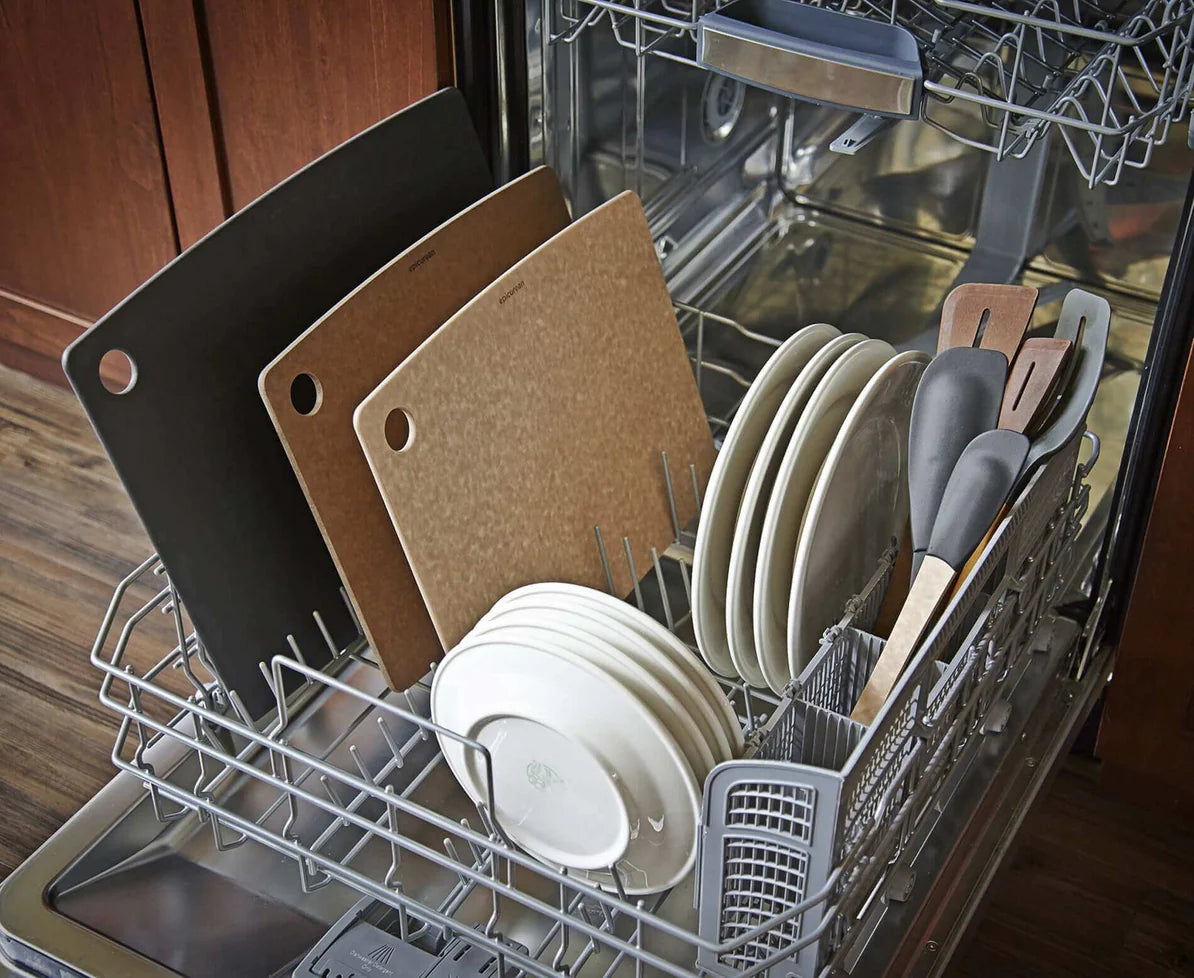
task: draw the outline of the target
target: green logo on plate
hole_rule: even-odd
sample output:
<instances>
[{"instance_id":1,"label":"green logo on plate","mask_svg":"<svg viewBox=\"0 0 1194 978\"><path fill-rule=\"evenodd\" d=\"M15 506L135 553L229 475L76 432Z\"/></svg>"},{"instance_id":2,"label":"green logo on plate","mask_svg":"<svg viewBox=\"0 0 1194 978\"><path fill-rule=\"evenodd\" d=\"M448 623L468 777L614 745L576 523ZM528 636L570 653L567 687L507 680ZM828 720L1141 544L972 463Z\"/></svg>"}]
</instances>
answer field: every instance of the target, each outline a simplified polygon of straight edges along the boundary
<instances>
[{"instance_id":1,"label":"green logo on plate","mask_svg":"<svg viewBox=\"0 0 1194 978\"><path fill-rule=\"evenodd\" d=\"M529 783L539 791L546 791L556 784L564 784L563 779L549 766L541 762L532 760L526 765L526 776Z\"/></svg>"}]
</instances>

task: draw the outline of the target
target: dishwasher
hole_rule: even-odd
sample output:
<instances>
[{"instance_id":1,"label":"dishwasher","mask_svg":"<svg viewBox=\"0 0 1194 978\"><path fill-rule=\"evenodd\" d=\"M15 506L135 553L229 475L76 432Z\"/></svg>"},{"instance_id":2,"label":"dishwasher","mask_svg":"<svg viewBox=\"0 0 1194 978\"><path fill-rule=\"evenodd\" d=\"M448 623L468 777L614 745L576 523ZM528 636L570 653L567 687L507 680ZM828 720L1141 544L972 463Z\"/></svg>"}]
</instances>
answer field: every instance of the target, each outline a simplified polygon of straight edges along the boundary
<instances>
[{"instance_id":1,"label":"dishwasher","mask_svg":"<svg viewBox=\"0 0 1194 978\"><path fill-rule=\"evenodd\" d=\"M103 705L118 717L114 779L0 886L0 973L24 976L376 976L646 975L796 978L943 974L1025 816L1105 687L1190 338L1191 312L1191 0L615 0L456 1L451 8L458 82L499 184L543 163L557 172L575 218L628 189L640 196L716 442L767 355L798 326L821 321L888 341L899 350L932 349L943 298L959 282L1025 283L1041 290L1030 332L1049 332L1071 286L1106 297L1114 315L1101 382L1083 431L1038 471L942 619L928 634L877 722L867 729L846 717L882 641L871 633L897 556L893 547L823 635L817 655L781 696L722 679L750 749L716 769L705 784L696 869L668 892L641 897L584 883L517 850L455 783L438 748L427 679L402 692L388 690L365 638L323 649L324 666L297 648L262 663L277 707L253 719L208 668L167 570L153 554L118 583L91 653ZM676 524L675 543L635 575L634 601L691 646L692 526ZM698 480L667 476L666 493L702 500ZM593 559L619 559L597 534Z\"/></svg>"}]
</instances>

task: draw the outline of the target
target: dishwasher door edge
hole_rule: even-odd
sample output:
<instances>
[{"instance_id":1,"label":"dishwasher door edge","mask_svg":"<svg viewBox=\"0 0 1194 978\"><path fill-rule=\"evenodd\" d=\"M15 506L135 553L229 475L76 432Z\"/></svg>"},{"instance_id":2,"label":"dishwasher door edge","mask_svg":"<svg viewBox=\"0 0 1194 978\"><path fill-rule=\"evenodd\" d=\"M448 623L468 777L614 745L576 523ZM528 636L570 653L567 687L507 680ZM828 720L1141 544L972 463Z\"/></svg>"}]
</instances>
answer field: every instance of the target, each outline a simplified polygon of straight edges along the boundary
<instances>
[{"instance_id":1,"label":"dishwasher door edge","mask_svg":"<svg viewBox=\"0 0 1194 978\"><path fill-rule=\"evenodd\" d=\"M1002 731L981 736L972 757L945 795L949 802L924 824L906 850L913 855L907 866L908 888L895 899L889 892L869 934L861 937L845 971L833 969L832 978L849 974L909 978L936 978L944 973L984 901L989 885L1015 845L1025 818L1062 763L1077 733L1108 680L1114 652L1105 646L1080 680L1063 679L1056 667L1071 660L1070 650L1083 638L1078 623L1059 618L1054 625L1054 646L1027 669L1009 700L1010 721ZM937 870L917 872L921 863Z\"/></svg>"}]
</instances>

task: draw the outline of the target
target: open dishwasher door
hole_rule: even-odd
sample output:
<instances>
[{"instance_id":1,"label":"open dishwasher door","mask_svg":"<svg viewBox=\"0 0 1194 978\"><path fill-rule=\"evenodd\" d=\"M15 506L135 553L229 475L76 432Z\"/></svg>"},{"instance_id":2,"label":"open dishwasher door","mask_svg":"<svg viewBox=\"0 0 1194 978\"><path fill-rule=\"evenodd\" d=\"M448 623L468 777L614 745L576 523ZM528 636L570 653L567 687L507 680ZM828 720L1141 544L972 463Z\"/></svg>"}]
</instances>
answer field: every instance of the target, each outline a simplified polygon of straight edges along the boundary
<instances>
[{"instance_id":1,"label":"open dishwasher door","mask_svg":"<svg viewBox=\"0 0 1194 978\"><path fill-rule=\"evenodd\" d=\"M778 343L806 324L823 321L913 350L931 345L942 299L956 281L1020 281L1042 291L1031 331L1050 332L1074 284L1107 298L1115 312L1106 369L1086 426L1099 437L1075 438L1029 485L986 560L869 732L847 727L849 678L882 644L873 632L894 554L848 606L799 680L779 696L724 682L752 754L718 768L707 784L697 871L673 890L644 899L588 886L514 848L460 790L440 755L425 681L400 694L388 690L364 641L330 649L326 667L276 656L272 684L298 688L259 723L247 722L215 680L201 698L170 683L203 663L187 637L145 668L125 654L150 614L162 608L184 625L179 599L153 556L119 584L93 652L105 706L120 715L116 778L0 887L0 972L24 976L319 975L304 957L365 898L382 907L386 936L361 952L361 974L382 974L395 954L421 976L575 975L864 976L942 973L1025 815L1109 677L1108 618L1140 541L1122 517L1143 499L1185 349L1191 248L1188 152L1165 132L1187 109L1190 61L1166 75L1167 42L1123 72L1115 56L1147 21L1109 16L1098 24L1026 21L1028 6L952 2L849 5L850 14L894 24L910 38L878 39L870 61L855 59L831 26L796 45L775 34L788 3L572 0L494 4L454 2L458 77L500 183L541 162L559 173L576 218L628 188L641 196L716 440L722 438L747 387ZM767 70L773 57L884 73L908 98L851 112L844 92L784 94L785 72ZM686 527L643 580L642 606L691 645L688 592L693 536ZM1103 91L1109 100L1151 100L1152 115L1130 124L1081 102ZM1016 23L1024 56L993 67L984 52ZM1047 69L1063 84L1053 101L1038 72ZM1082 84L1104 65L1114 85ZM1026 105L995 94L1029 91Z\"/></svg>"}]
</instances>

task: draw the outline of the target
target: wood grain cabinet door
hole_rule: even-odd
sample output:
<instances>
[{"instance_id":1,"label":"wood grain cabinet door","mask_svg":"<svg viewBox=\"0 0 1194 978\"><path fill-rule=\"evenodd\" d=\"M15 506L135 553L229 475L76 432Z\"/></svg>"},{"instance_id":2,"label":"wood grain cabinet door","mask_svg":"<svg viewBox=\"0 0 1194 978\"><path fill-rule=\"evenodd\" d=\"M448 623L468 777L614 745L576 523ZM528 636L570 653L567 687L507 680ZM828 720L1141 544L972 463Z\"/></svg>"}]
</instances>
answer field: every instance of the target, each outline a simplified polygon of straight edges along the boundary
<instances>
[{"instance_id":1,"label":"wood grain cabinet door","mask_svg":"<svg viewBox=\"0 0 1194 978\"><path fill-rule=\"evenodd\" d=\"M57 361L64 345L178 252L136 5L130 0L6 0L0 4L0 360L46 376L62 377Z\"/></svg>"},{"instance_id":2,"label":"wood grain cabinet door","mask_svg":"<svg viewBox=\"0 0 1194 978\"><path fill-rule=\"evenodd\" d=\"M64 383L58 362L62 350L78 333L207 231L305 164L367 127L452 81L448 0L0 0L0 362Z\"/></svg>"},{"instance_id":3,"label":"wood grain cabinet door","mask_svg":"<svg viewBox=\"0 0 1194 978\"><path fill-rule=\"evenodd\" d=\"M1098 754L1103 763L1101 788L1137 803L1187 817L1194 816L1194 558L1194 354L1186 368L1120 640L1115 669L1099 731Z\"/></svg>"}]
</instances>

